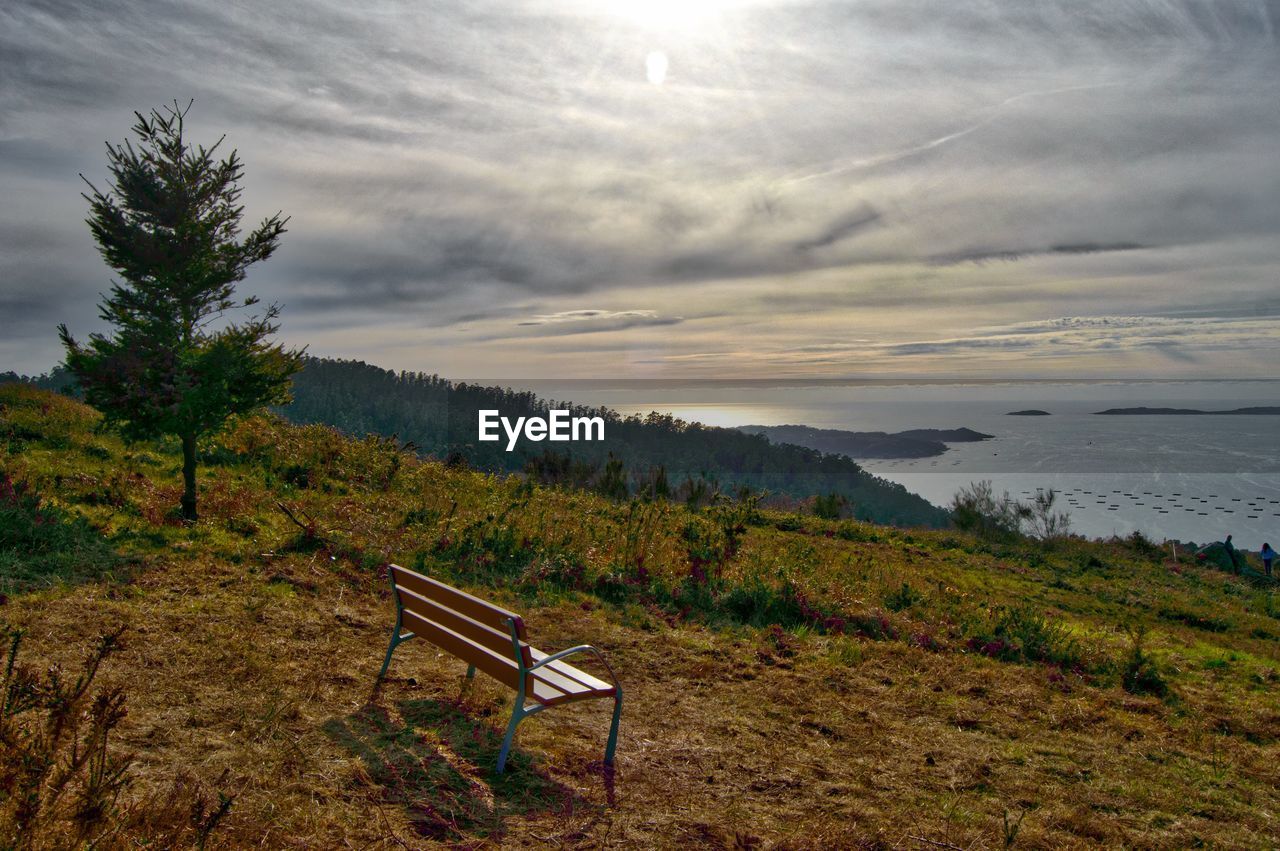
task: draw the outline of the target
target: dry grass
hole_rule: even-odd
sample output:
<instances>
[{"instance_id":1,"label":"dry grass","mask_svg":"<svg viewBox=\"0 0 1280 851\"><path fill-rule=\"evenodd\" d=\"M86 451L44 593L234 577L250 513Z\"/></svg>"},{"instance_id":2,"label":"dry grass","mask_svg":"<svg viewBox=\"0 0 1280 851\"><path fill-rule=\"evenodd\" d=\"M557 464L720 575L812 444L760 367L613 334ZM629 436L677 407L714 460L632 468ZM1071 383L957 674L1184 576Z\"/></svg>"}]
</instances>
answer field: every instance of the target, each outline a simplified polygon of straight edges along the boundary
<instances>
[{"instance_id":1,"label":"dry grass","mask_svg":"<svg viewBox=\"0 0 1280 851\"><path fill-rule=\"evenodd\" d=\"M608 702L560 708L523 724L509 776L490 775L511 694L482 678L468 688L460 664L423 643L403 646L383 689L372 688L388 628L390 602L299 558L274 564L273 583L224 567L157 563L128 589L85 588L8 609L10 619L27 628L31 650L45 660L71 662L105 624L130 624L130 637L110 672L131 694L122 745L138 753L137 774L156 790L186 768L238 794L236 804L218 838L225 843L279 847L418 847L426 841L641 846L764 842L794 847L900 844L912 834L965 847L1000 846L1003 811L1026 812L1017 847L1060 847L1092 843L1185 847L1197 839L1217 845L1266 847L1275 837L1276 749L1210 729L1156 701L1083 686L1064 691L1038 669L933 653L895 643L857 643L860 660L850 666L828 637L796 638L789 657L755 631L625 628L604 612L566 603L526 611L538 641L557 648L586 637L606 648L628 690L616 779L609 784L597 766L607 727Z\"/></svg>"},{"instance_id":2,"label":"dry grass","mask_svg":"<svg viewBox=\"0 0 1280 851\"><path fill-rule=\"evenodd\" d=\"M762 629L665 595L687 576L684 511L660 506L648 519L589 496L539 491L407 459L390 475L357 453L379 452L272 425L284 436L207 470L205 519L190 529L166 521L175 465L157 450L125 452L107 439L70 429L56 446L30 435L0 459L61 509L85 515L139 563L131 576L11 594L0 619L25 630L28 660L73 666L102 631L125 625L124 647L99 676L129 693L119 744L136 754L132 800L161 792L186 773L237 797L215 840L223 847L373 848L466 847L1066 847L1274 847L1280 837L1280 679L1270 594L1215 573L1174 574L1115 545L1075 544L1060 552L992 548L964 537L804 521L799 531L777 531L772 515L750 527L723 573L730 584L783 575L826 612L883 614L898 637L881 641L806 625ZM391 602L375 566L383 559L445 558L456 580L525 614L533 641L547 651L587 640L605 649L627 691L616 775L600 768L611 704L600 701L554 709L522 724L507 775L491 774L512 694L482 676L469 685L462 664L418 640L402 646L381 689L374 682L391 623ZM1126 693L1117 674L990 658L966 644L989 610L1024 602L1051 613L1092 651L1119 660L1127 644L1120 624L1132 617L1151 626L1146 642L1175 693L1169 701ZM368 471L301 489L284 484L270 456L305 449ZM317 540L308 541L272 504L280 496L315 518ZM1158 615L1160 610L1197 612L1232 625L1217 632ZM883 602L905 582L920 595L895 612ZM657 590L616 593L636 585L638 557ZM86 496L111 492L112 475L132 483L115 502ZM531 557L518 538L551 542ZM100 444L111 454L98 462L83 446Z\"/></svg>"}]
</instances>

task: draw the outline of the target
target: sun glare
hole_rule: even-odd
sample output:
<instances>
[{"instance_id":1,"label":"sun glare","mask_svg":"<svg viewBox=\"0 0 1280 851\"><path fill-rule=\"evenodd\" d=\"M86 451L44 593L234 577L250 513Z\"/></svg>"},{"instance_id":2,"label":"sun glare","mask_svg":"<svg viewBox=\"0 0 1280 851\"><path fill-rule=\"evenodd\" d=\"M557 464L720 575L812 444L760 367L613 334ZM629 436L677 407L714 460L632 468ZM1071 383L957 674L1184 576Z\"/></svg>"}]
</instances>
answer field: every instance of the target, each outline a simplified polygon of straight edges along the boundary
<instances>
[{"instance_id":1,"label":"sun glare","mask_svg":"<svg viewBox=\"0 0 1280 851\"><path fill-rule=\"evenodd\" d=\"M665 80L669 64L667 56L659 50L648 54L645 61L647 78L649 82L655 85L661 85Z\"/></svg>"},{"instance_id":2,"label":"sun glare","mask_svg":"<svg viewBox=\"0 0 1280 851\"><path fill-rule=\"evenodd\" d=\"M716 17L728 4L728 0L609 0L608 6L616 14L647 28L655 30L696 30Z\"/></svg>"}]
</instances>

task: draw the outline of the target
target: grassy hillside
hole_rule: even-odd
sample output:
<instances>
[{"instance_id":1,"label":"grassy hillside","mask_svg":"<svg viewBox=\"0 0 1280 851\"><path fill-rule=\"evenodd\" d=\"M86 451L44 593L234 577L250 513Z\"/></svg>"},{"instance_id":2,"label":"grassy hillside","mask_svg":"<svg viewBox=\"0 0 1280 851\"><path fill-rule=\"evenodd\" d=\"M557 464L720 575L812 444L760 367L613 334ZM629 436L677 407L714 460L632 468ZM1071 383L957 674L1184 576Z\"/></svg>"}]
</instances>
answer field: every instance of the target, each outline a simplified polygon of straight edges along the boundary
<instances>
[{"instance_id":1,"label":"grassy hillside","mask_svg":"<svg viewBox=\"0 0 1280 851\"><path fill-rule=\"evenodd\" d=\"M236 796L215 834L215 846L413 848L444 845L675 847L1271 847L1280 835L1280 599L1234 576L1175 563L1143 541L990 544L955 532L902 530L719 505L694 513L668 503L621 503L417 460L383 439L350 440L327 428L248 418L203 451L201 522L188 527L175 518L180 485L173 446L127 446L94 430L97 414L73 401L28 387L0 386L0 622L25 630L21 657L35 670L57 662L71 672L100 635L123 626L122 647L102 664L100 680L126 688L128 712L113 734L112 749L137 754L118 806L124 813L170 788L175 777ZM616 776L598 765L609 721L607 701L554 709L522 725L507 775L490 773L512 694L482 676L468 686L463 665L418 641L400 648L387 683L374 688L393 613L382 565L410 564L524 613L533 642L547 651L586 641L604 648L627 692Z\"/></svg>"}]
</instances>

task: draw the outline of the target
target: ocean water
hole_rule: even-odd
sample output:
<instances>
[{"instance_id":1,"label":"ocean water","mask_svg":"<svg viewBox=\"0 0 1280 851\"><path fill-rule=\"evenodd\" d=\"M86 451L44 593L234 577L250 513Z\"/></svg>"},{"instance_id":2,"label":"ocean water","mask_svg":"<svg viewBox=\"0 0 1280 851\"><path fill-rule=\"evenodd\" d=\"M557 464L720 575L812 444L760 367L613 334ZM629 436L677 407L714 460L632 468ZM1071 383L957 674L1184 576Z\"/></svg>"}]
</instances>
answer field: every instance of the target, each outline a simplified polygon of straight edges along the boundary
<instances>
[{"instance_id":1,"label":"ocean water","mask_svg":"<svg viewBox=\"0 0 1280 851\"><path fill-rule=\"evenodd\" d=\"M1232 536L1238 546L1255 550L1265 541L1280 544L1280 416L1097 416L1093 412L1113 407L1177 407L1216 410L1280 404L1280 381L1158 382L859 382L792 385L774 382L581 381L502 382L551 398L610 407L623 413L669 412L684 419L718 426L800 424L857 431L898 431L915 428L972 428L995 437L979 443L953 444L945 454L933 458L859 461L871 473L901 484L936 504L947 505L959 487L982 479L1020 499L1050 487L1059 493L1060 508L1070 513L1073 531L1093 537L1128 534L1137 529L1156 540L1175 539L1202 543ZM1009 411L1031 408L1049 411L1048 417L1008 416Z\"/></svg>"}]
</instances>

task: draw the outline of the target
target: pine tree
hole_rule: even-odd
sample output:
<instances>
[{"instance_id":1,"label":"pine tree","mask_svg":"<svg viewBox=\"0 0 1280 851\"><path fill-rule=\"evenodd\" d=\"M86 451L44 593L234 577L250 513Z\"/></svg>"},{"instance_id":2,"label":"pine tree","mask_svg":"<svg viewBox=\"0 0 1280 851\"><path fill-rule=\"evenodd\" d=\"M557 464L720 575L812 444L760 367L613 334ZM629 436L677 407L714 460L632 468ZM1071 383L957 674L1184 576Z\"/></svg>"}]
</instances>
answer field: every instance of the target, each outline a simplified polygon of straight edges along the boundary
<instances>
[{"instance_id":1,"label":"pine tree","mask_svg":"<svg viewBox=\"0 0 1280 851\"><path fill-rule=\"evenodd\" d=\"M302 353L267 341L278 329L279 306L275 304L241 322L225 321L226 313L258 304L256 296L237 301L234 289L251 265L272 255L288 221L278 212L240 240L242 165L235 151L221 161L214 158L223 138L209 148L189 145L184 137L184 119L192 104L182 108L177 103L161 112L135 113L137 144L106 145L112 185L105 194L86 179L90 212L87 222L104 260L121 277L100 305L100 317L114 327L111 335L93 334L83 347L73 339L65 325L59 327L68 369L75 375L88 401L129 440L147 440L170 434L181 439L184 487L180 505L184 519L197 519L196 470L198 441L220 431L231 416L289 400L290 377L300 368Z\"/></svg>"}]
</instances>

